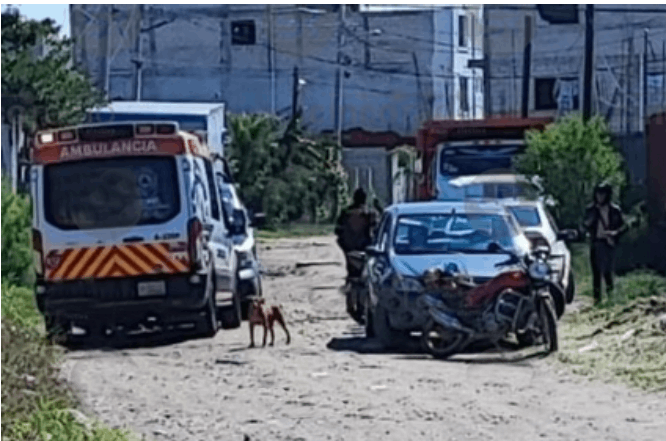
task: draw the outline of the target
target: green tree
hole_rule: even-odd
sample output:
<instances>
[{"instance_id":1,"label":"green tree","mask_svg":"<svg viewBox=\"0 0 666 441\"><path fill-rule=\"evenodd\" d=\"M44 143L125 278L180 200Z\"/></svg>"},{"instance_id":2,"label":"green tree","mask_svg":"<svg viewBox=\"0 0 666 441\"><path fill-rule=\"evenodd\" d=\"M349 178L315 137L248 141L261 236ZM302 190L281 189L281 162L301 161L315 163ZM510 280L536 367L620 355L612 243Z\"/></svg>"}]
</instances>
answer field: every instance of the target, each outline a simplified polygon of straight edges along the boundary
<instances>
[{"instance_id":1,"label":"green tree","mask_svg":"<svg viewBox=\"0 0 666 441\"><path fill-rule=\"evenodd\" d=\"M20 111L23 116L26 130L31 133L40 129L79 123L83 120L87 109L104 103L103 94L93 86L87 76L72 66L72 40L61 38L58 34L59 28L51 18L40 21L28 20L21 17L16 10L7 10L2 13L2 79L3 113L7 119L16 111ZM45 54L39 55L41 48Z\"/></svg>"},{"instance_id":2,"label":"green tree","mask_svg":"<svg viewBox=\"0 0 666 441\"><path fill-rule=\"evenodd\" d=\"M266 215L266 221L270 226L300 219L307 215L311 221L316 222L328 213L332 218L336 214L341 201L340 189L345 183L344 173L336 160L339 147L327 139L313 140L302 129L299 118L290 121L286 126L270 115L235 115L230 118L231 140L229 146L229 158L230 166L239 185L241 195L248 207L255 211L263 211Z\"/></svg>"},{"instance_id":3,"label":"green tree","mask_svg":"<svg viewBox=\"0 0 666 441\"><path fill-rule=\"evenodd\" d=\"M579 116L570 116L559 121L542 132L529 132L526 136L527 150L517 158L516 167L519 172L529 176L539 176L542 180L544 191L557 201L557 215L562 226L573 227L579 226L584 215L585 207L591 202L595 185L606 179L614 186L616 196L626 181L622 157L612 142L607 126L602 118L594 117L585 124Z\"/></svg>"},{"instance_id":4,"label":"green tree","mask_svg":"<svg viewBox=\"0 0 666 441\"><path fill-rule=\"evenodd\" d=\"M3 180L1 196L2 201L1 216L2 241L1 256L2 260L1 273L3 282L22 285L28 285L32 280L32 273L31 269L32 261L31 240L30 233L31 219L30 202L28 196L12 193L10 185Z\"/></svg>"}]
</instances>

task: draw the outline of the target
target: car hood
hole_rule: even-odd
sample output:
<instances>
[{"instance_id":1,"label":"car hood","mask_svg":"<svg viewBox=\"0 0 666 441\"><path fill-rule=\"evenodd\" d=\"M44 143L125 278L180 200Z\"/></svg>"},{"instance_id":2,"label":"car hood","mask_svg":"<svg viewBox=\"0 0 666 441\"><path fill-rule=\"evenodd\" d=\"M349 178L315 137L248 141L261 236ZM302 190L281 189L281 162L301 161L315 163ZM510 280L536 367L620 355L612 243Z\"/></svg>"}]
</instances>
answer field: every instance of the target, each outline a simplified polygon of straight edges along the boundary
<instances>
[{"instance_id":1,"label":"car hood","mask_svg":"<svg viewBox=\"0 0 666 441\"><path fill-rule=\"evenodd\" d=\"M393 268L404 276L418 276L424 273L427 269L435 267L444 268L451 263L456 264L460 271L472 277L479 278L491 278L502 272L509 270L512 267L504 266L499 268L495 267L496 264L508 260L509 256L505 254L473 254L449 253L446 254L394 255L392 258Z\"/></svg>"}]
</instances>

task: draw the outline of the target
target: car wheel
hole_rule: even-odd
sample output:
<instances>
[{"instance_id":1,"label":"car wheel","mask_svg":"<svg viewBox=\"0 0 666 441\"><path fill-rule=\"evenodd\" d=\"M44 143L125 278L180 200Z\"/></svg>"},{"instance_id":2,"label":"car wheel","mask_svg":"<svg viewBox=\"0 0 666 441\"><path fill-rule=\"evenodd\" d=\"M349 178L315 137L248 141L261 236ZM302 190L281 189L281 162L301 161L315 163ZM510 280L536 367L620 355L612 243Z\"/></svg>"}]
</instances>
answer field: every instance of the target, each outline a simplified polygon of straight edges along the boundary
<instances>
[{"instance_id":1,"label":"car wheel","mask_svg":"<svg viewBox=\"0 0 666 441\"><path fill-rule=\"evenodd\" d=\"M254 286L250 289L247 290L251 292L244 293L243 299L241 301L241 316L242 320L248 320L249 314L250 305L252 301L249 297L262 297L263 295L262 286L260 277L258 277L256 284L256 290L254 293ZM248 282L242 282L245 283L250 283Z\"/></svg>"},{"instance_id":2,"label":"car wheel","mask_svg":"<svg viewBox=\"0 0 666 441\"><path fill-rule=\"evenodd\" d=\"M221 324L223 329L235 329L241 326L242 316L240 296L237 290L233 293L232 301L232 305L221 310L220 313L220 318Z\"/></svg>"},{"instance_id":3,"label":"car wheel","mask_svg":"<svg viewBox=\"0 0 666 441\"><path fill-rule=\"evenodd\" d=\"M568 278L568 283L566 293L566 299L567 303L572 303L576 294L575 277L573 273L573 270L570 270Z\"/></svg>"},{"instance_id":4,"label":"car wheel","mask_svg":"<svg viewBox=\"0 0 666 441\"><path fill-rule=\"evenodd\" d=\"M372 324L375 338L376 337L385 349L391 349L397 348L405 343L405 333L401 331L396 330L391 327L388 317L388 312L381 304L377 304L372 314Z\"/></svg>"},{"instance_id":5,"label":"car wheel","mask_svg":"<svg viewBox=\"0 0 666 441\"><path fill-rule=\"evenodd\" d=\"M364 304L363 309L364 323L366 338L375 338L375 333L373 319L372 309L370 304L369 293L364 296L363 303Z\"/></svg>"},{"instance_id":6,"label":"car wheel","mask_svg":"<svg viewBox=\"0 0 666 441\"><path fill-rule=\"evenodd\" d=\"M218 327L217 308L215 302L215 292L216 294L215 286L213 285L207 301L202 312L202 316L200 326L202 335L206 337L213 337L217 333ZM209 280L209 282L212 286L213 281Z\"/></svg>"}]
</instances>

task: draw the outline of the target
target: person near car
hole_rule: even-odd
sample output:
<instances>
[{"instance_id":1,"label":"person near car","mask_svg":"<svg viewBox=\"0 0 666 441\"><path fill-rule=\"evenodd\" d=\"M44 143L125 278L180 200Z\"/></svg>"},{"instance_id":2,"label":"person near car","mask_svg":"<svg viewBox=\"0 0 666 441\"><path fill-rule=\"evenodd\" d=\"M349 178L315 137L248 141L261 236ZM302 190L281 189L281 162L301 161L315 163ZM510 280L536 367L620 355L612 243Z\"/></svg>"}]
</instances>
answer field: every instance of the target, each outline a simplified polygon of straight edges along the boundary
<instances>
[{"instance_id":1,"label":"person near car","mask_svg":"<svg viewBox=\"0 0 666 441\"><path fill-rule=\"evenodd\" d=\"M371 244L373 231L377 220L377 217L373 210L366 209L366 193L361 187L354 191L352 204L344 210L338 218L335 230L338 244L344 253L346 260L347 273L348 277L359 277L362 270L358 265L353 265L353 261L349 258L348 253L354 251L362 251Z\"/></svg>"},{"instance_id":2,"label":"person near car","mask_svg":"<svg viewBox=\"0 0 666 441\"><path fill-rule=\"evenodd\" d=\"M617 205L611 203L612 187L609 183L601 183L595 189L593 203L587 207L584 224L590 235L591 240L590 255L593 278L593 288L595 305L602 300L601 282L603 277L609 298L614 288L613 276L615 251L619 237L626 231L623 213Z\"/></svg>"}]
</instances>

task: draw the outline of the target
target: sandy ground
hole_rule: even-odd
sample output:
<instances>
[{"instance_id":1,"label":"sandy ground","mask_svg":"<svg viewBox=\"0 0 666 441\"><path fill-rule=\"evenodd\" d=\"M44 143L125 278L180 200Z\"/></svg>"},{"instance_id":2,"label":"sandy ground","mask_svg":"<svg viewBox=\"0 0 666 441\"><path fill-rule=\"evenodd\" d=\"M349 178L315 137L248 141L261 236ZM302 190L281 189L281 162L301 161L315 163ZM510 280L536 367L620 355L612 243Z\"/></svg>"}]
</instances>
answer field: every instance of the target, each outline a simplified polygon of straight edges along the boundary
<instances>
[{"instance_id":1,"label":"sandy ground","mask_svg":"<svg viewBox=\"0 0 666 441\"><path fill-rule=\"evenodd\" d=\"M419 352L383 353L344 312L344 302L339 290L345 272L341 264L294 269L297 261L342 261L343 257L331 237L275 241L260 248L260 257L269 274L263 279L266 298L282 304L292 333L292 344L286 347L282 331L277 329L275 347L248 349L249 337L247 322L238 330L220 331L214 339L198 339L125 349L72 351L67 356L62 373L79 392L87 412L113 427L126 427L150 440L465 440L663 440L666 429L666 395L647 395L624 387L590 382L559 371L553 360L513 353L457 357L448 361L436 361Z\"/></svg>"}]
</instances>

